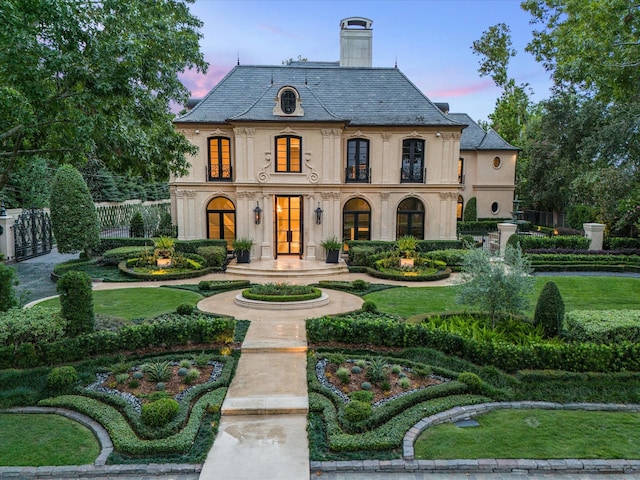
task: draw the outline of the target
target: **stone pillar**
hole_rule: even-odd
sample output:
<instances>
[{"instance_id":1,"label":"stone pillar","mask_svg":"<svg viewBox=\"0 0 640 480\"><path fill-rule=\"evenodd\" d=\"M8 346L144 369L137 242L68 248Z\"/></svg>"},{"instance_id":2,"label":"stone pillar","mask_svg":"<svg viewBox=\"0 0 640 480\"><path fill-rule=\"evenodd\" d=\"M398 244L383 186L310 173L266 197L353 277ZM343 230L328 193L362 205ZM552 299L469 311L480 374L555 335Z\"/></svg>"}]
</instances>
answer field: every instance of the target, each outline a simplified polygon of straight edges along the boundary
<instances>
[{"instance_id":1,"label":"stone pillar","mask_svg":"<svg viewBox=\"0 0 640 480\"><path fill-rule=\"evenodd\" d=\"M585 232L585 236L590 239L590 243L589 250L603 250L603 245L604 231L605 225L596 223L586 223L582 225Z\"/></svg>"},{"instance_id":2,"label":"stone pillar","mask_svg":"<svg viewBox=\"0 0 640 480\"><path fill-rule=\"evenodd\" d=\"M15 248L13 227L15 222L15 218L9 214L4 216L0 216L0 252L4 257L4 261L13 261L15 257Z\"/></svg>"},{"instance_id":3,"label":"stone pillar","mask_svg":"<svg viewBox=\"0 0 640 480\"><path fill-rule=\"evenodd\" d=\"M504 256L505 251L507 242L512 235L516 233L517 225L513 223L499 223L498 226L500 242L500 256Z\"/></svg>"}]
</instances>

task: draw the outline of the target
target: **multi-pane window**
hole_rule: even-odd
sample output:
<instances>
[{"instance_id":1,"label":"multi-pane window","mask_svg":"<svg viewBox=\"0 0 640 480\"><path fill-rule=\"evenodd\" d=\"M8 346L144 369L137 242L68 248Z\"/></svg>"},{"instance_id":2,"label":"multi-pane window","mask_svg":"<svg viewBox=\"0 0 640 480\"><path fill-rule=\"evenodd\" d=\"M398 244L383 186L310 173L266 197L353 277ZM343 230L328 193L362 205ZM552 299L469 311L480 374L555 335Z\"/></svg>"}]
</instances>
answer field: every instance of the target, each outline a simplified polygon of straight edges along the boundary
<instances>
[{"instance_id":1,"label":"multi-pane window","mask_svg":"<svg viewBox=\"0 0 640 480\"><path fill-rule=\"evenodd\" d=\"M358 182L369 183L369 141L364 139L353 139L347 141L347 157L346 178L346 182Z\"/></svg>"},{"instance_id":2,"label":"multi-pane window","mask_svg":"<svg viewBox=\"0 0 640 480\"><path fill-rule=\"evenodd\" d=\"M456 214L458 222L459 220L460 222L463 218L464 198L460 195L458 196Z\"/></svg>"},{"instance_id":3,"label":"multi-pane window","mask_svg":"<svg viewBox=\"0 0 640 480\"><path fill-rule=\"evenodd\" d=\"M354 198L346 202L343 211L343 241L354 240L371 240L371 208L367 201L361 198Z\"/></svg>"},{"instance_id":4,"label":"multi-pane window","mask_svg":"<svg viewBox=\"0 0 640 480\"><path fill-rule=\"evenodd\" d=\"M209 157L208 179L211 181L218 180L232 180L231 152L230 149L230 139L225 137L212 137L208 139Z\"/></svg>"},{"instance_id":5,"label":"multi-pane window","mask_svg":"<svg viewBox=\"0 0 640 480\"><path fill-rule=\"evenodd\" d=\"M235 210L234 204L228 199L224 197L216 197L209 202L207 206L207 238L212 239L224 239L227 243L227 250L232 250L232 243L235 238L236 229Z\"/></svg>"},{"instance_id":6,"label":"multi-pane window","mask_svg":"<svg viewBox=\"0 0 640 480\"><path fill-rule=\"evenodd\" d=\"M293 114L296 109L296 96L294 92L290 90L286 90L282 92L280 102L281 100L281 109L283 113L288 114Z\"/></svg>"},{"instance_id":7,"label":"multi-pane window","mask_svg":"<svg viewBox=\"0 0 640 480\"><path fill-rule=\"evenodd\" d=\"M412 183L422 183L424 180L424 140L414 139L408 139L403 141L401 176L401 182Z\"/></svg>"},{"instance_id":8,"label":"multi-pane window","mask_svg":"<svg viewBox=\"0 0 640 480\"><path fill-rule=\"evenodd\" d=\"M399 203L397 210L396 239L406 235L412 235L419 239L424 239L424 219L425 215L423 202L416 198L408 198Z\"/></svg>"},{"instance_id":9,"label":"multi-pane window","mask_svg":"<svg viewBox=\"0 0 640 480\"><path fill-rule=\"evenodd\" d=\"M465 183L464 172L464 160L463 158L459 158L458 165L458 182L459 184L463 184Z\"/></svg>"},{"instance_id":10,"label":"multi-pane window","mask_svg":"<svg viewBox=\"0 0 640 480\"><path fill-rule=\"evenodd\" d=\"M276 138L276 172L301 172L302 159L301 144L301 138L294 136L280 136Z\"/></svg>"}]
</instances>

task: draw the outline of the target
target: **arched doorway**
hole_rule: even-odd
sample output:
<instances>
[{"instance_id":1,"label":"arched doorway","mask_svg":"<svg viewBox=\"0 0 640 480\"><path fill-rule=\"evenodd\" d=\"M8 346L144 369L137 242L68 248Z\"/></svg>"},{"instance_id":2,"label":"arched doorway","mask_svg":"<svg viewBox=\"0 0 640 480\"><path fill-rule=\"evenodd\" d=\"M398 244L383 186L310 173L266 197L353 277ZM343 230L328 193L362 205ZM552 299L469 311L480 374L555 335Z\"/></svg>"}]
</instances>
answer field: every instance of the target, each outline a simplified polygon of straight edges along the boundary
<instances>
[{"instance_id":1,"label":"arched doorway","mask_svg":"<svg viewBox=\"0 0 640 480\"><path fill-rule=\"evenodd\" d=\"M397 209L396 238L399 238L405 235L412 235L419 239L424 239L424 222L425 214L423 202L417 198L408 198L400 202Z\"/></svg>"},{"instance_id":2,"label":"arched doorway","mask_svg":"<svg viewBox=\"0 0 640 480\"><path fill-rule=\"evenodd\" d=\"M354 240L371 240L371 208L368 202L361 198L354 198L346 202L343 211L343 241Z\"/></svg>"},{"instance_id":3,"label":"arched doorway","mask_svg":"<svg viewBox=\"0 0 640 480\"><path fill-rule=\"evenodd\" d=\"M226 241L228 250L232 250L232 243L235 238L236 230L236 218L235 207L232 201L224 197L215 197L207 204L207 238L212 239L222 239Z\"/></svg>"}]
</instances>

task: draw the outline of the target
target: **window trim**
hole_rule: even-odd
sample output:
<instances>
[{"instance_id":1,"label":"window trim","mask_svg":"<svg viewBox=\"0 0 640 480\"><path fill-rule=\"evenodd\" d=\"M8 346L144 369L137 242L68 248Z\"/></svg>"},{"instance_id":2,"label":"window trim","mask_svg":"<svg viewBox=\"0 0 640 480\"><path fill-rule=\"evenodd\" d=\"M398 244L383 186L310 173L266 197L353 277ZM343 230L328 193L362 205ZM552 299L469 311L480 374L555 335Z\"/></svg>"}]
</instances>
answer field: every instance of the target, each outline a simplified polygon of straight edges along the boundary
<instances>
[{"instance_id":1,"label":"window trim","mask_svg":"<svg viewBox=\"0 0 640 480\"><path fill-rule=\"evenodd\" d=\"M274 143L275 149L275 173L302 173L302 137L294 135L280 135L275 137ZM299 170L291 170L291 139L299 139L299 156L298 160ZM278 139L286 139L286 170L279 170L278 143Z\"/></svg>"},{"instance_id":2,"label":"window trim","mask_svg":"<svg viewBox=\"0 0 640 480\"><path fill-rule=\"evenodd\" d=\"M224 136L213 136L207 138L208 159L207 170L207 181L233 181L233 172L231 142L231 138ZM218 151L217 166L220 173L218 176L212 176L212 166L213 164L211 142L214 140L218 140ZM224 168L221 145L223 140L228 143L229 157L229 171L228 176L224 176Z\"/></svg>"},{"instance_id":3,"label":"window trim","mask_svg":"<svg viewBox=\"0 0 640 480\"><path fill-rule=\"evenodd\" d=\"M400 183L424 183L426 178L425 163L425 152L426 144L425 140L417 138L408 138L403 140L402 147L400 177ZM420 160L420 171L419 176L414 176L411 172L415 170L416 158L415 151L415 147L409 147L410 150L408 158L409 164L409 173L405 178L405 147L411 142L416 144L420 143L422 146L422 150Z\"/></svg>"},{"instance_id":4,"label":"window trim","mask_svg":"<svg viewBox=\"0 0 640 480\"><path fill-rule=\"evenodd\" d=\"M347 140L346 155L347 153L345 172L345 183L370 183L370 142L367 138L352 138ZM349 163L349 159L350 145L355 143L354 160L354 165L351 167ZM362 143L366 145L366 158L364 164L360 160L360 152ZM360 179L358 174L362 165L364 165L365 177L364 179ZM353 176L350 176L349 168L353 168Z\"/></svg>"},{"instance_id":5,"label":"window trim","mask_svg":"<svg viewBox=\"0 0 640 480\"><path fill-rule=\"evenodd\" d=\"M423 240L425 235L425 224L426 214L424 202L421 198L410 196L399 201L396 208L396 239L397 239L404 235L413 235L420 240ZM414 235L411 228L413 224L412 215L420 214L420 222L422 227L420 235ZM405 202L411 200L419 203L422 208L421 210L412 210L408 209L404 210L400 210L401 205ZM404 233L400 233L400 215L404 215L407 216L407 227L408 231Z\"/></svg>"},{"instance_id":6,"label":"window trim","mask_svg":"<svg viewBox=\"0 0 640 480\"><path fill-rule=\"evenodd\" d=\"M274 116L293 117L299 117L304 116L304 110L302 107L302 101L298 90L291 86L283 86L278 92L275 98L275 104L272 112ZM283 107L284 95L290 93L294 94L294 108L291 112L287 112Z\"/></svg>"}]
</instances>

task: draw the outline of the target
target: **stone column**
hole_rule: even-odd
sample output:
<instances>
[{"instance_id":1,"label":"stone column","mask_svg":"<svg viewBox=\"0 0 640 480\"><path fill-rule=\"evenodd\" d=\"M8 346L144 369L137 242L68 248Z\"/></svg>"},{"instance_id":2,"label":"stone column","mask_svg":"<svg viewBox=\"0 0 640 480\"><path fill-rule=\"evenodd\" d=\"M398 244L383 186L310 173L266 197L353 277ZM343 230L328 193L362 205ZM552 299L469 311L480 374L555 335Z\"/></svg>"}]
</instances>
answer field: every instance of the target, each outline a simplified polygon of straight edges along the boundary
<instances>
[{"instance_id":1,"label":"stone column","mask_svg":"<svg viewBox=\"0 0 640 480\"><path fill-rule=\"evenodd\" d=\"M504 256L505 251L507 242L512 235L516 233L517 225L513 223L499 223L498 226L500 242L500 256Z\"/></svg>"},{"instance_id":2,"label":"stone column","mask_svg":"<svg viewBox=\"0 0 640 480\"><path fill-rule=\"evenodd\" d=\"M603 250L603 245L604 231L605 225L596 223L586 223L582 225L585 232L585 236L590 239L590 243L589 250Z\"/></svg>"},{"instance_id":3,"label":"stone column","mask_svg":"<svg viewBox=\"0 0 640 480\"><path fill-rule=\"evenodd\" d=\"M389 198L390 192L386 191L384 192L380 192L381 203L380 218L388 220L381 222L381 234L380 236L381 240L391 241L396 239L391 237L391 228L395 223L394 214L392 217L392 212L389 211Z\"/></svg>"},{"instance_id":4,"label":"stone column","mask_svg":"<svg viewBox=\"0 0 640 480\"><path fill-rule=\"evenodd\" d=\"M15 257L15 248L13 227L15 222L15 218L9 214L4 216L0 216L0 252L4 257L4 261L13 261Z\"/></svg>"}]
</instances>

